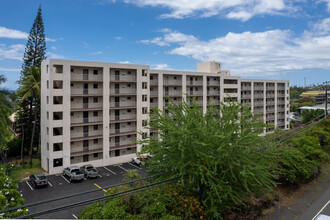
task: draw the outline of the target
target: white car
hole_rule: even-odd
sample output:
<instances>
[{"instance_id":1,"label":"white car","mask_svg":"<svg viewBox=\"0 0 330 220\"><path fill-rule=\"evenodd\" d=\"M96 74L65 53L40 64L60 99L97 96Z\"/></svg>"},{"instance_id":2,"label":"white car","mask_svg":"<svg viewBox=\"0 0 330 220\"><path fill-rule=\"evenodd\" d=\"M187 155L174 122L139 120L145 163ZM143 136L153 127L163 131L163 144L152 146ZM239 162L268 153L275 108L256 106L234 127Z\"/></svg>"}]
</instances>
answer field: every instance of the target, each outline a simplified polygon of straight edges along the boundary
<instances>
[{"instance_id":1,"label":"white car","mask_svg":"<svg viewBox=\"0 0 330 220\"><path fill-rule=\"evenodd\" d=\"M136 157L132 158L132 163L135 164L140 167L145 165L145 163L146 162L142 161L140 157Z\"/></svg>"}]
</instances>

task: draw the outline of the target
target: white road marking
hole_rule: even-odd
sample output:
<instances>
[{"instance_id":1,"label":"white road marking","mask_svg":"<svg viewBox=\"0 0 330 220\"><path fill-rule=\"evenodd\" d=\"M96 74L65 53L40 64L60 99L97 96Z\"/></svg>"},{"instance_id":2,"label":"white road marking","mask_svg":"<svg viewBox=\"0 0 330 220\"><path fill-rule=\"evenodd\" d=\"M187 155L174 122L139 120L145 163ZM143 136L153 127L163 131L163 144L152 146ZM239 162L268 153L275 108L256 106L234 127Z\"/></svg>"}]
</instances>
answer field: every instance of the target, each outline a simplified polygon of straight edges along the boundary
<instances>
[{"instance_id":1,"label":"white road marking","mask_svg":"<svg viewBox=\"0 0 330 220\"><path fill-rule=\"evenodd\" d=\"M322 208L313 218L312 220L314 220L317 216L318 218L318 216L323 210L330 202L330 199Z\"/></svg>"},{"instance_id":2,"label":"white road marking","mask_svg":"<svg viewBox=\"0 0 330 220\"><path fill-rule=\"evenodd\" d=\"M98 176L102 178L102 177L99 173Z\"/></svg>"},{"instance_id":3,"label":"white road marking","mask_svg":"<svg viewBox=\"0 0 330 220\"><path fill-rule=\"evenodd\" d=\"M116 175L116 173L105 167L102 167L107 170L115 175Z\"/></svg>"},{"instance_id":4,"label":"white road marking","mask_svg":"<svg viewBox=\"0 0 330 220\"><path fill-rule=\"evenodd\" d=\"M73 213L72 216L76 219L78 219Z\"/></svg>"},{"instance_id":5,"label":"white road marking","mask_svg":"<svg viewBox=\"0 0 330 220\"><path fill-rule=\"evenodd\" d=\"M124 168L119 165L117 166L126 171L128 171L128 170Z\"/></svg>"},{"instance_id":6,"label":"white road marking","mask_svg":"<svg viewBox=\"0 0 330 220\"><path fill-rule=\"evenodd\" d=\"M62 174L61 176L66 182L70 183L70 181L68 181Z\"/></svg>"},{"instance_id":7,"label":"white road marking","mask_svg":"<svg viewBox=\"0 0 330 220\"><path fill-rule=\"evenodd\" d=\"M127 163L130 165L139 169L141 169L141 168L131 163Z\"/></svg>"},{"instance_id":8,"label":"white road marking","mask_svg":"<svg viewBox=\"0 0 330 220\"><path fill-rule=\"evenodd\" d=\"M32 191L33 191L33 189L30 184L26 181L25 181L28 186L29 186Z\"/></svg>"},{"instance_id":9,"label":"white road marking","mask_svg":"<svg viewBox=\"0 0 330 220\"><path fill-rule=\"evenodd\" d=\"M48 180L48 184L52 187L52 185Z\"/></svg>"},{"instance_id":10,"label":"white road marking","mask_svg":"<svg viewBox=\"0 0 330 220\"><path fill-rule=\"evenodd\" d=\"M84 176L84 180L88 180L85 178Z\"/></svg>"}]
</instances>

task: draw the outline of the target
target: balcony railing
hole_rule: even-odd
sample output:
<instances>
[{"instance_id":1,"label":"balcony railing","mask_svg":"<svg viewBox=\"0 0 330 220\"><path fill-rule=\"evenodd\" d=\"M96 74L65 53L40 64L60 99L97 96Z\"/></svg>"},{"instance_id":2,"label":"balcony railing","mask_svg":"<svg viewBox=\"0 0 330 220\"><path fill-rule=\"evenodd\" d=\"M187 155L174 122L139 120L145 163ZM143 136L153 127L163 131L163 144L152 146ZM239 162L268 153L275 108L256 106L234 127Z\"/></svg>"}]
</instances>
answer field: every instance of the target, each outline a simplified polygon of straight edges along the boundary
<instances>
[{"instance_id":1,"label":"balcony railing","mask_svg":"<svg viewBox=\"0 0 330 220\"><path fill-rule=\"evenodd\" d=\"M129 145L134 145L136 144L132 141L124 141L120 142L110 142L110 147L115 147Z\"/></svg>"},{"instance_id":2,"label":"balcony railing","mask_svg":"<svg viewBox=\"0 0 330 220\"><path fill-rule=\"evenodd\" d=\"M203 86L203 80L201 79L202 80L195 81L187 80L186 83L187 86L194 85Z\"/></svg>"},{"instance_id":3,"label":"balcony railing","mask_svg":"<svg viewBox=\"0 0 330 220\"><path fill-rule=\"evenodd\" d=\"M136 131L136 127L128 127L124 128L117 129L111 128L110 130L110 134L116 134L130 132L134 132Z\"/></svg>"},{"instance_id":4,"label":"balcony railing","mask_svg":"<svg viewBox=\"0 0 330 220\"><path fill-rule=\"evenodd\" d=\"M125 120L136 119L136 114L127 114L123 115L117 115L119 116L112 115L110 116L110 120L113 121Z\"/></svg>"},{"instance_id":5,"label":"balcony railing","mask_svg":"<svg viewBox=\"0 0 330 220\"><path fill-rule=\"evenodd\" d=\"M275 96L275 94L266 94L266 98L274 98Z\"/></svg>"},{"instance_id":6,"label":"balcony railing","mask_svg":"<svg viewBox=\"0 0 330 220\"><path fill-rule=\"evenodd\" d=\"M266 105L274 105L276 103L273 101L270 101L266 102Z\"/></svg>"},{"instance_id":7,"label":"balcony railing","mask_svg":"<svg viewBox=\"0 0 330 220\"><path fill-rule=\"evenodd\" d=\"M272 109L266 109L266 112L269 113L275 113L275 108L270 108Z\"/></svg>"},{"instance_id":8,"label":"balcony railing","mask_svg":"<svg viewBox=\"0 0 330 220\"><path fill-rule=\"evenodd\" d=\"M212 86L220 86L220 81L207 81L207 85Z\"/></svg>"},{"instance_id":9,"label":"balcony railing","mask_svg":"<svg viewBox=\"0 0 330 220\"><path fill-rule=\"evenodd\" d=\"M72 89L71 91L71 95L103 95L103 89Z\"/></svg>"},{"instance_id":10,"label":"balcony railing","mask_svg":"<svg viewBox=\"0 0 330 220\"><path fill-rule=\"evenodd\" d=\"M164 96L171 96L169 97L174 96L182 96L182 93L181 92L171 91L164 91Z\"/></svg>"},{"instance_id":11,"label":"balcony railing","mask_svg":"<svg viewBox=\"0 0 330 220\"><path fill-rule=\"evenodd\" d=\"M285 101L277 101L277 103L278 105L283 104L285 104Z\"/></svg>"},{"instance_id":12,"label":"balcony railing","mask_svg":"<svg viewBox=\"0 0 330 220\"><path fill-rule=\"evenodd\" d=\"M283 93L279 93L278 92L277 97L285 97L285 94Z\"/></svg>"},{"instance_id":13,"label":"balcony railing","mask_svg":"<svg viewBox=\"0 0 330 220\"><path fill-rule=\"evenodd\" d=\"M285 86L277 86L277 90L285 90Z\"/></svg>"},{"instance_id":14,"label":"balcony railing","mask_svg":"<svg viewBox=\"0 0 330 220\"><path fill-rule=\"evenodd\" d=\"M78 156L80 155L89 154L103 152L103 146L89 146L91 147L76 148L72 149L71 152L71 156Z\"/></svg>"},{"instance_id":15,"label":"balcony railing","mask_svg":"<svg viewBox=\"0 0 330 220\"><path fill-rule=\"evenodd\" d=\"M158 96L158 91L150 91L150 96L154 96L152 97Z\"/></svg>"},{"instance_id":16,"label":"balcony railing","mask_svg":"<svg viewBox=\"0 0 330 220\"><path fill-rule=\"evenodd\" d=\"M136 89L134 88L130 89L125 88L121 89L110 89L110 94L113 94L111 95L116 94L136 94Z\"/></svg>"},{"instance_id":17,"label":"balcony railing","mask_svg":"<svg viewBox=\"0 0 330 220\"><path fill-rule=\"evenodd\" d=\"M275 90L275 86L266 86L266 90Z\"/></svg>"},{"instance_id":18,"label":"balcony railing","mask_svg":"<svg viewBox=\"0 0 330 220\"><path fill-rule=\"evenodd\" d=\"M254 90L264 90L264 86L254 86Z\"/></svg>"},{"instance_id":19,"label":"balcony railing","mask_svg":"<svg viewBox=\"0 0 330 220\"><path fill-rule=\"evenodd\" d=\"M272 116L266 116L266 120L274 120L275 119L274 115L270 115Z\"/></svg>"},{"instance_id":20,"label":"balcony railing","mask_svg":"<svg viewBox=\"0 0 330 220\"><path fill-rule=\"evenodd\" d=\"M264 102L254 102L254 106L259 107L260 106L264 106Z\"/></svg>"},{"instance_id":21,"label":"balcony railing","mask_svg":"<svg viewBox=\"0 0 330 220\"><path fill-rule=\"evenodd\" d=\"M220 95L220 91L218 90L209 90L208 92L207 90L207 95Z\"/></svg>"},{"instance_id":22,"label":"balcony railing","mask_svg":"<svg viewBox=\"0 0 330 220\"><path fill-rule=\"evenodd\" d=\"M189 96L203 96L203 92L201 91L189 91L187 92Z\"/></svg>"},{"instance_id":23,"label":"balcony railing","mask_svg":"<svg viewBox=\"0 0 330 220\"><path fill-rule=\"evenodd\" d=\"M135 82L136 80L136 76L116 76L112 75L111 77L110 75L110 82L114 81L115 82Z\"/></svg>"},{"instance_id":24,"label":"balcony railing","mask_svg":"<svg viewBox=\"0 0 330 220\"><path fill-rule=\"evenodd\" d=\"M264 98L264 94L254 94L254 98Z\"/></svg>"},{"instance_id":25,"label":"balcony railing","mask_svg":"<svg viewBox=\"0 0 330 220\"><path fill-rule=\"evenodd\" d=\"M182 80L164 80L163 84L166 85L182 85Z\"/></svg>"},{"instance_id":26,"label":"balcony railing","mask_svg":"<svg viewBox=\"0 0 330 220\"><path fill-rule=\"evenodd\" d=\"M103 107L102 103L71 103L71 110L80 109L88 109L99 108L103 108Z\"/></svg>"},{"instance_id":27,"label":"balcony railing","mask_svg":"<svg viewBox=\"0 0 330 220\"><path fill-rule=\"evenodd\" d=\"M150 85L158 85L158 80L150 80Z\"/></svg>"},{"instance_id":28,"label":"balcony railing","mask_svg":"<svg viewBox=\"0 0 330 220\"><path fill-rule=\"evenodd\" d=\"M74 81L103 81L103 75L101 74L96 75L92 74L87 74L89 75L83 74L71 74L71 80Z\"/></svg>"},{"instance_id":29,"label":"balcony railing","mask_svg":"<svg viewBox=\"0 0 330 220\"><path fill-rule=\"evenodd\" d=\"M110 102L110 108L125 107L136 107L136 102Z\"/></svg>"},{"instance_id":30,"label":"balcony railing","mask_svg":"<svg viewBox=\"0 0 330 220\"><path fill-rule=\"evenodd\" d=\"M251 94L242 94L241 97L243 99L251 99Z\"/></svg>"},{"instance_id":31,"label":"balcony railing","mask_svg":"<svg viewBox=\"0 0 330 220\"><path fill-rule=\"evenodd\" d=\"M242 86L241 89L243 91L250 91L251 90L251 86Z\"/></svg>"},{"instance_id":32,"label":"balcony railing","mask_svg":"<svg viewBox=\"0 0 330 220\"><path fill-rule=\"evenodd\" d=\"M150 103L150 106L153 107L158 107L158 102L153 102L155 103Z\"/></svg>"},{"instance_id":33,"label":"balcony railing","mask_svg":"<svg viewBox=\"0 0 330 220\"><path fill-rule=\"evenodd\" d=\"M71 134L71 138L85 138L89 137L98 136L102 135L104 133L101 131L93 131L89 132L72 132Z\"/></svg>"},{"instance_id":34,"label":"balcony railing","mask_svg":"<svg viewBox=\"0 0 330 220\"><path fill-rule=\"evenodd\" d=\"M71 120L71 124L80 123L90 123L97 122L101 122L103 121L102 117L98 117L82 118L72 117Z\"/></svg>"}]
</instances>

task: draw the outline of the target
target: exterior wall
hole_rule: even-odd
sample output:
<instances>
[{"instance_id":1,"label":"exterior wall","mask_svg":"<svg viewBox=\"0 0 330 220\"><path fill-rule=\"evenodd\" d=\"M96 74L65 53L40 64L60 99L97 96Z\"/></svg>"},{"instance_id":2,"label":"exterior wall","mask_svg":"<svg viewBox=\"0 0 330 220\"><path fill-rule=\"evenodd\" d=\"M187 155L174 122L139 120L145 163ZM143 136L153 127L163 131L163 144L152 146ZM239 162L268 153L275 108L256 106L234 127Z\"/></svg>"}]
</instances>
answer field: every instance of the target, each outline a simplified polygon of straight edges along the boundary
<instances>
[{"instance_id":1,"label":"exterior wall","mask_svg":"<svg viewBox=\"0 0 330 220\"><path fill-rule=\"evenodd\" d=\"M148 113L153 105L162 110L167 104L169 98L178 103L186 99L186 94L195 97L205 113L208 104L219 105L220 101L229 102L233 99L238 100L245 104L250 104L252 110L258 108L263 116L262 121L269 123L274 122L274 124L286 129L288 125L288 110L289 106L288 81L264 80L246 80L239 77L229 75L229 71L221 70L220 64L207 63L199 65L198 70L205 68L206 72L171 71L150 69L147 65L139 65L61 60L47 60L42 63L41 96L41 143L42 167L51 174L61 173L64 168L73 164L79 166L91 163L95 166L103 166L120 163L127 162L140 151L142 146L134 144L134 138L143 139L140 133L149 134L149 130L143 127L142 121L150 119ZM63 104L54 104L60 95ZM57 118L52 117L55 111Z\"/></svg>"}]
</instances>

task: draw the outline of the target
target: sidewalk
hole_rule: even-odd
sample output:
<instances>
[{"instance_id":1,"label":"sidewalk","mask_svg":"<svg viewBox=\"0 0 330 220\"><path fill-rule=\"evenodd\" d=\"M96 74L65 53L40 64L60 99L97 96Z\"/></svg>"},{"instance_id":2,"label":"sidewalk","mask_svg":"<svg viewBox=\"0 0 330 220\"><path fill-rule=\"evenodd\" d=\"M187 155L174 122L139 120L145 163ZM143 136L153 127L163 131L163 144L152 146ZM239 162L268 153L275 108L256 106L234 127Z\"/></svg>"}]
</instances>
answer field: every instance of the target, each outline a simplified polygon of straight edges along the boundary
<instances>
[{"instance_id":1,"label":"sidewalk","mask_svg":"<svg viewBox=\"0 0 330 220\"><path fill-rule=\"evenodd\" d=\"M324 192L330 189L330 175L329 173L320 178L321 180L314 181L308 184L305 189L299 192L297 196L291 204L278 206L278 204L276 205L274 213L268 216L266 216L262 219L273 220L287 220L300 219L300 217L318 198L322 196Z\"/></svg>"}]
</instances>

